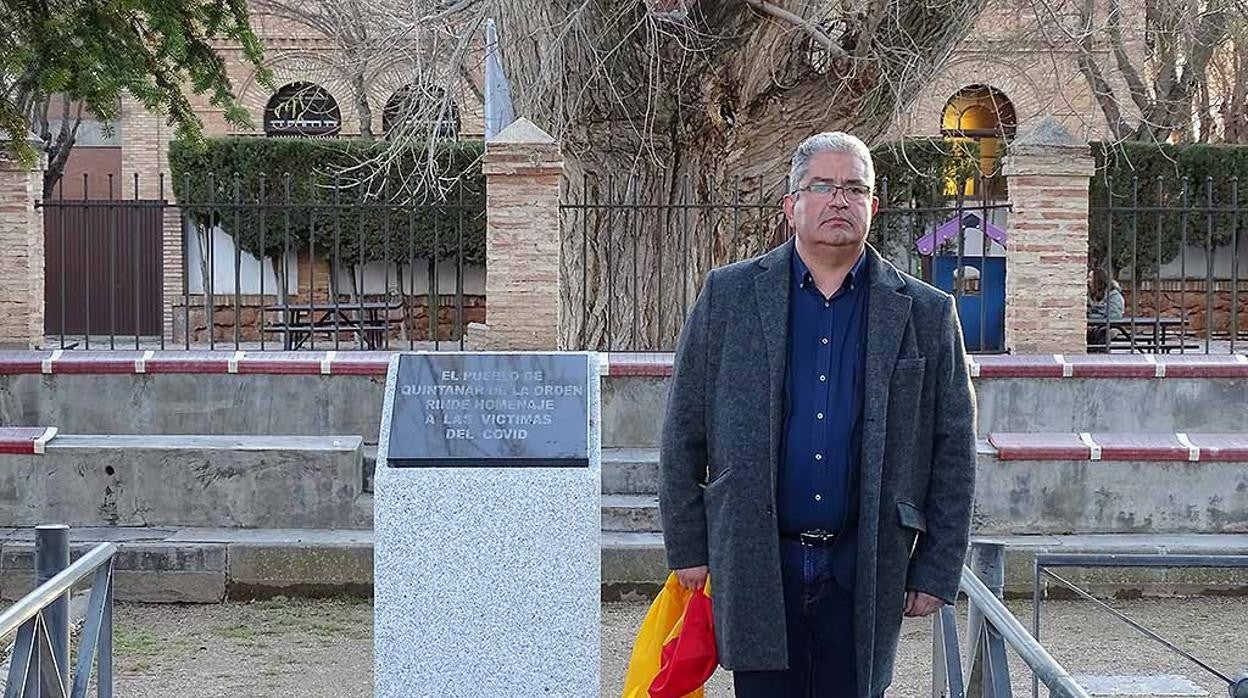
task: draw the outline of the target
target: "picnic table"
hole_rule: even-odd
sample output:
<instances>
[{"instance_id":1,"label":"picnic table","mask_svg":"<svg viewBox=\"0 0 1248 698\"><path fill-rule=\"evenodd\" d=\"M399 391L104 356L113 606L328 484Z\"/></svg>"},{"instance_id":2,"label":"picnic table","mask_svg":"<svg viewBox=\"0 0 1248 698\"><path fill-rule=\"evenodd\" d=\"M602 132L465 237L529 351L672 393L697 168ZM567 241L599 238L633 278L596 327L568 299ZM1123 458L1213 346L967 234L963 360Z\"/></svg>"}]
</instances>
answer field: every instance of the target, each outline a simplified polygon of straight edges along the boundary
<instances>
[{"instance_id":1,"label":"picnic table","mask_svg":"<svg viewBox=\"0 0 1248 698\"><path fill-rule=\"evenodd\" d=\"M354 333L364 345L373 350L382 348L391 329L402 324L402 317L393 317L390 311L402 309L403 305L398 298L380 301L343 300L337 303L279 304L264 307L264 312L278 314L279 320L264 325L264 332L282 334L284 350L298 350L313 339L315 333L335 335L344 331Z\"/></svg>"},{"instance_id":2,"label":"picnic table","mask_svg":"<svg viewBox=\"0 0 1248 698\"><path fill-rule=\"evenodd\" d=\"M1106 344L1090 344L1088 349L1100 349L1110 351L1118 348L1133 352L1168 353L1177 349L1196 348L1200 345L1186 343L1182 330L1185 321L1179 318L1147 316L1136 316L1110 320L1100 319L1087 321L1088 329L1111 327L1110 335Z\"/></svg>"}]
</instances>

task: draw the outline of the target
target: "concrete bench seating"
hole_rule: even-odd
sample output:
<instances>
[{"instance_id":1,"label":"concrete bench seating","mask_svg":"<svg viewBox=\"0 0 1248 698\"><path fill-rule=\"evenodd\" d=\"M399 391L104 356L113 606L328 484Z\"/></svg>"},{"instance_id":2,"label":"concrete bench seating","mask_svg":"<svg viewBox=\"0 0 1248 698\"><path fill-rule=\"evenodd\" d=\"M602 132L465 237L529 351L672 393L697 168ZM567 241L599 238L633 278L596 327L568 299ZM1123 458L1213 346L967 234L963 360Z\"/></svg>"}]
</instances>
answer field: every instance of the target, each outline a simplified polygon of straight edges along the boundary
<instances>
[{"instance_id":1,"label":"concrete bench seating","mask_svg":"<svg viewBox=\"0 0 1248 698\"><path fill-rule=\"evenodd\" d=\"M324 436L64 435L50 429L0 428L0 527L23 527L52 522L78 526L177 526L267 528L366 529L372 526L371 496L363 492L362 462L363 444L359 436Z\"/></svg>"},{"instance_id":2,"label":"concrete bench seating","mask_svg":"<svg viewBox=\"0 0 1248 698\"><path fill-rule=\"evenodd\" d=\"M974 527L978 533L1034 534L1049 533L1241 533L1248 530L1248 434L1165 433L993 433L980 443Z\"/></svg>"},{"instance_id":3,"label":"concrete bench seating","mask_svg":"<svg viewBox=\"0 0 1248 698\"><path fill-rule=\"evenodd\" d=\"M351 351L73 351L0 351L0 425L55 424L72 433L237 434L358 434L375 443L389 352ZM968 363L978 394L978 433L1003 432L1149 431L1248 432L1248 355L1088 355L972 356ZM607 354L603 372L603 444L607 447L657 447L672 367L672 354Z\"/></svg>"},{"instance_id":4,"label":"concrete bench seating","mask_svg":"<svg viewBox=\"0 0 1248 698\"><path fill-rule=\"evenodd\" d=\"M1162 533L1232 533L1248 531L1248 434L1122 433L993 433L979 443L974 529L977 534ZM603 449L603 531L633 533L660 531L657 505L659 450L631 449Z\"/></svg>"}]
</instances>

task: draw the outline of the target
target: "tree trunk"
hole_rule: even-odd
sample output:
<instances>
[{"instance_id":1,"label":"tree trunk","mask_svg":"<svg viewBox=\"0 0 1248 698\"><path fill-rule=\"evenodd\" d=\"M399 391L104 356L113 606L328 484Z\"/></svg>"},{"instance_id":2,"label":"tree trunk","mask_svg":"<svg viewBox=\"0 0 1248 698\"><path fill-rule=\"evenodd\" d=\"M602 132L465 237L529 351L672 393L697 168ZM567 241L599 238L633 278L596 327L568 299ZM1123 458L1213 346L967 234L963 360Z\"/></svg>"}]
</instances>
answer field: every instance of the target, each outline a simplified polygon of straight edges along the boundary
<instances>
[{"instance_id":1,"label":"tree trunk","mask_svg":"<svg viewBox=\"0 0 1248 698\"><path fill-rule=\"evenodd\" d=\"M1248 69L1248 32L1241 28L1234 41L1232 59L1231 94L1223 101L1224 141L1228 143L1241 144L1248 143Z\"/></svg>"},{"instance_id":2,"label":"tree trunk","mask_svg":"<svg viewBox=\"0 0 1248 698\"><path fill-rule=\"evenodd\" d=\"M981 1L932 7L906 0L888 5L885 16L830 24L812 15L820 3L725 0L716 3L683 1L684 11L655 16L644 3L600 0L546 3L503 0L498 32L517 115L527 116L561 141L565 163L561 343L570 347L643 350L670 349L709 268L764 252L784 239L778 205L794 147L818 131L845 129L871 142L887 128L896 110L905 108L982 8ZM826 32L843 27L833 38Z\"/></svg>"},{"instance_id":3,"label":"tree trunk","mask_svg":"<svg viewBox=\"0 0 1248 698\"><path fill-rule=\"evenodd\" d=\"M360 138L367 141L375 140L372 128L372 115L368 97L366 79L363 71L358 69L353 73L351 82L357 112Z\"/></svg>"}]
</instances>

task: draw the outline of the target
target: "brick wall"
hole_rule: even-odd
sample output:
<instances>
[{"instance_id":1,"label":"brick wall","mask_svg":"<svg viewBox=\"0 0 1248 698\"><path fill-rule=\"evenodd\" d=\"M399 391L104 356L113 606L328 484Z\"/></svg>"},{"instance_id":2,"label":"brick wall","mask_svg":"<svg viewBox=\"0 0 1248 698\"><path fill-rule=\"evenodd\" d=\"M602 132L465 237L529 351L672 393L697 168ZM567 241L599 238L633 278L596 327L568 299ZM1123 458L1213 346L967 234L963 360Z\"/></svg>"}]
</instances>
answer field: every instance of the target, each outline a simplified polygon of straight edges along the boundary
<instances>
[{"instance_id":1,"label":"brick wall","mask_svg":"<svg viewBox=\"0 0 1248 698\"><path fill-rule=\"evenodd\" d=\"M237 333L240 342L254 344L260 342L262 308L278 305L277 296L246 294L239 297L237 314L233 295L216 296L212 308L212 339L219 344L232 346ZM405 307L390 311L389 315L392 325L388 333L388 346L401 349L409 343L435 340L431 327L429 295L407 296ZM437 341L458 342L471 323L483 323L486 318L486 303L484 295L465 295L463 301L463 317L458 316L459 307L455 295L438 296L434 322ZM189 297L190 307L186 307L181 297L174 300L172 337L175 345L186 343L186 327L189 323L191 330L190 343L194 346L208 345L209 337L205 297L201 294L194 294ZM282 321L280 311L270 311L263 316L265 349L275 349L282 347L282 335L273 331L274 324ZM344 350L358 346L359 336L348 330L346 321L340 321L339 344ZM331 330L315 335L316 348L334 348L334 334ZM301 294L289 296L289 303L293 305L308 303L307 295ZM349 300L340 300L341 306L349 317L354 317ZM384 297L365 295L365 302L381 301ZM327 303L324 310L318 311L318 316L333 306ZM318 299L319 307L325 299Z\"/></svg>"},{"instance_id":2,"label":"brick wall","mask_svg":"<svg viewBox=\"0 0 1248 698\"><path fill-rule=\"evenodd\" d=\"M33 206L42 195L42 168L28 169L0 153L0 346L14 348L34 348L44 345L44 248L42 213Z\"/></svg>"},{"instance_id":3,"label":"brick wall","mask_svg":"<svg viewBox=\"0 0 1248 698\"><path fill-rule=\"evenodd\" d=\"M1248 333L1248 282L1240 281L1238 289L1233 291L1229 281L1215 282L1213 290L1205 280L1163 281L1159 288L1154 281L1142 281L1133 292L1129 281L1122 286L1126 314L1147 317L1185 318L1187 332L1203 336L1210 325L1214 337L1230 336L1233 324L1241 341Z\"/></svg>"}]
</instances>

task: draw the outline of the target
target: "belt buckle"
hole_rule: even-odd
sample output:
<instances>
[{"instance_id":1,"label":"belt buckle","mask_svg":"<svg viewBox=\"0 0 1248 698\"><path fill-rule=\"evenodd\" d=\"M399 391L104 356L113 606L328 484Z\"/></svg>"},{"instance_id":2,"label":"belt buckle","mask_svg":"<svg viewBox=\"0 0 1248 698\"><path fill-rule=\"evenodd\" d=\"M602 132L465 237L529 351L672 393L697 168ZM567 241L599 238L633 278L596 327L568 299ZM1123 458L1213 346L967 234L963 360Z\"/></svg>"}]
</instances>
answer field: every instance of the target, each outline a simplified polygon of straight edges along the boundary
<instances>
[{"instance_id":1,"label":"belt buckle","mask_svg":"<svg viewBox=\"0 0 1248 698\"><path fill-rule=\"evenodd\" d=\"M817 529L810 531L804 531L800 533L798 537L801 544L811 546L820 545L824 545L834 540L837 535L822 529Z\"/></svg>"}]
</instances>

